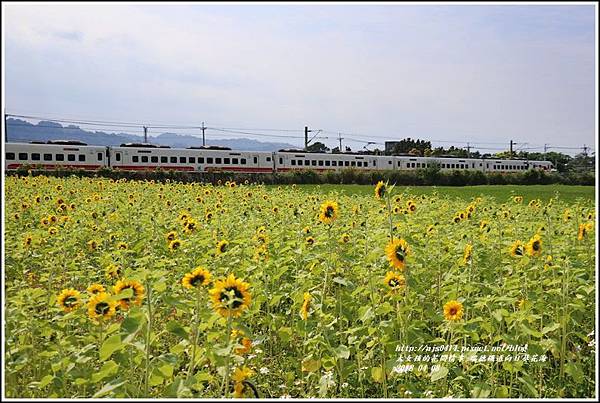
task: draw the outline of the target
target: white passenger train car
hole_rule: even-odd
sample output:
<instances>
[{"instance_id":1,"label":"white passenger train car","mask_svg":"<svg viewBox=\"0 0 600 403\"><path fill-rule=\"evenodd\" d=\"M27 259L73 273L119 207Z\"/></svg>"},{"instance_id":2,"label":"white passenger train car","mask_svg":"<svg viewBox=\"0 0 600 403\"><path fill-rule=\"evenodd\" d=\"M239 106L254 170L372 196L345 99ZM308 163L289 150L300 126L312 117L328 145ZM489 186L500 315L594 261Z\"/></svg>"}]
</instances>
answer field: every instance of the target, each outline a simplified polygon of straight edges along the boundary
<instances>
[{"instance_id":1,"label":"white passenger train car","mask_svg":"<svg viewBox=\"0 0 600 403\"><path fill-rule=\"evenodd\" d=\"M89 146L83 143L77 141L61 140L57 140L46 143L5 143L5 169L10 170L17 169L22 166L30 166L45 169L68 168L91 170L95 170L108 166L107 153L107 147L101 146Z\"/></svg>"},{"instance_id":2,"label":"white passenger train car","mask_svg":"<svg viewBox=\"0 0 600 403\"><path fill-rule=\"evenodd\" d=\"M314 170L319 171L338 170L350 168L361 170L389 170L393 169L393 157L387 156L382 156L342 153L337 154L321 153L308 153L299 151L280 151L275 153L275 168L277 172L282 172L298 170Z\"/></svg>"},{"instance_id":3,"label":"white passenger train car","mask_svg":"<svg viewBox=\"0 0 600 403\"><path fill-rule=\"evenodd\" d=\"M138 171L143 170L153 170L157 169L198 172L267 172L273 172L273 153L263 152L233 151L229 149L203 148L179 148L159 147L147 144L124 144L119 147L110 147L110 164L113 169Z\"/></svg>"}]
</instances>

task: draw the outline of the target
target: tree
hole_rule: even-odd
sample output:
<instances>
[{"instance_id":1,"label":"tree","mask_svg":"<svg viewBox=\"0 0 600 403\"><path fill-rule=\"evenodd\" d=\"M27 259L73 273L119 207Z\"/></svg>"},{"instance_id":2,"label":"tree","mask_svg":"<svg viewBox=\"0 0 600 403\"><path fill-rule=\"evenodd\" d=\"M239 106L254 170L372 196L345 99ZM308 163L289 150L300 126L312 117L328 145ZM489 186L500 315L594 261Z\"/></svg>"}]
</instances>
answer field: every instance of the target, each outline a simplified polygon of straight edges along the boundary
<instances>
[{"instance_id":1,"label":"tree","mask_svg":"<svg viewBox=\"0 0 600 403\"><path fill-rule=\"evenodd\" d=\"M325 153L329 151L330 149L320 142L315 142L307 147L306 151L308 152L321 153Z\"/></svg>"}]
</instances>

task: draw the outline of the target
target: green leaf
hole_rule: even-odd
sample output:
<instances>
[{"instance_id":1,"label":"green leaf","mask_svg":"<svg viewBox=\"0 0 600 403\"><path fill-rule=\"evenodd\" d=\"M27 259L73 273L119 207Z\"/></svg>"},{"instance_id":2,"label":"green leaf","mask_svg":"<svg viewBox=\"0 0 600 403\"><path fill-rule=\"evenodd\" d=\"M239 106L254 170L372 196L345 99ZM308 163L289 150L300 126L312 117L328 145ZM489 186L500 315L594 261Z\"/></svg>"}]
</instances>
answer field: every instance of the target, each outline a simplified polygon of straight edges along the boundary
<instances>
[{"instance_id":1,"label":"green leaf","mask_svg":"<svg viewBox=\"0 0 600 403\"><path fill-rule=\"evenodd\" d=\"M104 385L102 389L100 389L97 393L93 395L93 398L96 398L101 397L105 395L126 383L123 381L119 382L113 381Z\"/></svg>"},{"instance_id":2,"label":"green leaf","mask_svg":"<svg viewBox=\"0 0 600 403\"><path fill-rule=\"evenodd\" d=\"M278 335L282 342L287 343L289 342L292 335L292 329L288 327L283 327L278 330Z\"/></svg>"},{"instance_id":3,"label":"green leaf","mask_svg":"<svg viewBox=\"0 0 600 403\"><path fill-rule=\"evenodd\" d=\"M433 382L437 381L446 377L448 373L448 368L447 368L443 366L439 366L436 370L431 373L431 381Z\"/></svg>"},{"instance_id":4,"label":"green leaf","mask_svg":"<svg viewBox=\"0 0 600 403\"><path fill-rule=\"evenodd\" d=\"M571 376L576 383L580 383L584 380L584 375L582 370L579 366L574 363L567 363L565 366L565 372L570 376Z\"/></svg>"},{"instance_id":5,"label":"green leaf","mask_svg":"<svg viewBox=\"0 0 600 403\"><path fill-rule=\"evenodd\" d=\"M121 334L117 334L112 336L105 340L100 349L99 355L101 361L105 361L116 351L123 347L121 340Z\"/></svg>"},{"instance_id":6,"label":"green leaf","mask_svg":"<svg viewBox=\"0 0 600 403\"><path fill-rule=\"evenodd\" d=\"M348 347L344 345L340 345L335 348L336 355L338 358L347 359L348 359L350 355L350 351Z\"/></svg>"},{"instance_id":7,"label":"green leaf","mask_svg":"<svg viewBox=\"0 0 600 403\"><path fill-rule=\"evenodd\" d=\"M189 339L189 336L185 329L183 328L179 322L173 320L169 322L168 322L166 326L166 327L169 332L174 334L180 337L185 339Z\"/></svg>"},{"instance_id":8,"label":"green leaf","mask_svg":"<svg viewBox=\"0 0 600 403\"><path fill-rule=\"evenodd\" d=\"M321 365L320 360L318 360L306 359L302 361L302 371L305 372L315 372L319 369Z\"/></svg>"},{"instance_id":9,"label":"green leaf","mask_svg":"<svg viewBox=\"0 0 600 403\"><path fill-rule=\"evenodd\" d=\"M364 323L367 323L371 321L375 316L371 307L369 306L364 306L359 309L360 321Z\"/></svg>"},{"instance_id":10,"label":"green leaf","mask_svg":"<svg viewBox=\"0 0 600 403\"><path fill-rule=\"evenodd\" d=\"M111 360L111 361L106 362L99 371L93 374L91 378L92 382L97 382L109 376L115 375L118 371L119 366L115 362Z\"/></svg>"},{"instance_id":11,"label":"green leaf","mask_svg":"<svg viewBox=\"0 0 600 403\"><path fill-rule=\"evenodd\" d=\"M560 324L558 323L554 323L553 325L547 326L542 329L542 334L546 334L560 328Z\"/></svg>"},{"instance_id":12,"label":"green leaf","mask_svg":"<svg viewBox=\"0 0 600 403\"><path fill-rule=\"evenodd\" d=\"M54 377L53 375L45 375L40 381L38 388L43 388L53 381Z\"/></svg>"},{"instance_id":13,"label":"green leaf","mask_svg":"<svg viewBox=\"0 0 600 403\"><path fill-rule=\"evenodd\" d=\"M378 383L382 383L383 381L383 371L381 367L372 367L371 370L371 376L374 381Z\"/></svg>"},{"instance_id":14,"label":"green leaf","mask_svg":"<svg viewBox=\"0 0 600 403\"><path fill-rule=\"evenodd\" d=\"M335 367L336 363L336 360L332 357L327 356L323 356L321 360L321 364L324 369L328 371Z\"/></svg>"}]
</instances>

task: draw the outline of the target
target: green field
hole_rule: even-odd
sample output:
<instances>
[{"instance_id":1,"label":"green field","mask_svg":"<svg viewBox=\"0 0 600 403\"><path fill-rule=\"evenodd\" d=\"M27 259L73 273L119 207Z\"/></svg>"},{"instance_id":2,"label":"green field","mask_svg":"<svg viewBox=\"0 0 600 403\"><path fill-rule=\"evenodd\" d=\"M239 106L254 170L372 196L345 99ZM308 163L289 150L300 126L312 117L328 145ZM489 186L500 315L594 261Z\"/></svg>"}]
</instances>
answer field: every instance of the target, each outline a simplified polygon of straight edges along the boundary
<instances>
[{"instance_id":1,"label":"green field","mask_svg":"<svg viewBox=\"0 0 600 403\"><path fill-rule=\"evenodd\" d=\"M452 198L460 198L464 200L468 200L478 196L489 196L494 197L497 201L502 202L512 195L522 195L526 201L534 199L548 200L558 194L561 199L567 202L572 202L580 198L587 200L595 200L595 187L591 186L542 185L483 185L479 186L458 187L444 186L401 186L397 187L398 191L410 193L416 195L431 195L434 191L441 195L446 195ZM327 193L331 191L337 191L346 195L355 194L363 195L373 193L374 186L368 185L297 185L299 189L312 193L316 192L323 193Z\"/></svg>"}]
</instances>

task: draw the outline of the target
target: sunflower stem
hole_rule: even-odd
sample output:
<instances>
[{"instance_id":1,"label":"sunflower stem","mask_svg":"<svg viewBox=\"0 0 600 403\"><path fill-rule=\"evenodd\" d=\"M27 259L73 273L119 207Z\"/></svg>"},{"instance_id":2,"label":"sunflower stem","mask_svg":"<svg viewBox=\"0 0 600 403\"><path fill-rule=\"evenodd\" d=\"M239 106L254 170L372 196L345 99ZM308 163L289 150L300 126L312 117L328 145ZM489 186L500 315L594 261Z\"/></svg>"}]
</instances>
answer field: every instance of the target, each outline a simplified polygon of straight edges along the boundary
<instances>
[{"instance_id":1,"label":"sunflower stem","mask_svg":"<svg viewBox=\"0 0 600 403\"><path fill-rule=\"evenodd\" d=\"M195 365L195 359L196 347L198 343L199 329L199 320L200 314L199 316L200 306L200 287L198 287L196 293L196 306L194 322L194 333L192 351L191 360L189 365L187 379L189 380L193 372Z\"/></svg>"},{"instance_id":2,"label":"sunflower stem","mask_svg":"<svg viewBox=\"0 0 600 403\"><path fill-rule=\"evenodd\" d=\"M149 388L148 379L150 355L150 342L152 321L151 290L151 284L146 276L146 285L148 292L147 302L148 308L148 320L146 334L146 341L145 346L146 350L145 355L145 360L144 383L144 396L148 398Z\"/></svg>"},{"instance_id":3,"label":"sunflower stem","mask_svg":"<svg viewBox=\"0 0 600 403\"><path fill-rule=\"evenodd\" d=\"M230 359L230 353L228 353L226 357L225 373L224 373L222 389L223 389L223 397L227 397L228 393L227 392L227 388L229 379ZM227 323L227 330L226 347L228 348L230 344L231 338L231 328L232 316L231 312L228 312Z\"/></svg>"}]
</instances>

